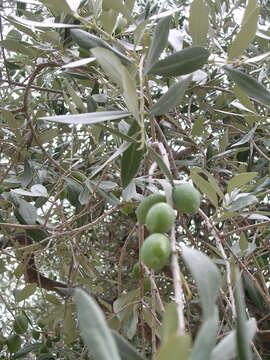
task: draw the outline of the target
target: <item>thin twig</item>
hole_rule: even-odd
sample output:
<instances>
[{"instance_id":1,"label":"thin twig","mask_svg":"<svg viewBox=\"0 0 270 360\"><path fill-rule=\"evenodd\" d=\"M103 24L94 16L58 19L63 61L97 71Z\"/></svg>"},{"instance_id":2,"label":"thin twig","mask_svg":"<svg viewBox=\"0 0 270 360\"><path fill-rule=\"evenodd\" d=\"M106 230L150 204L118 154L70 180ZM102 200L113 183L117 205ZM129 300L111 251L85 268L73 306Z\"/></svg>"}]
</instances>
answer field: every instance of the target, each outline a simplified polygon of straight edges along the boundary
<instances>
[{"instance_id":1,"label":"thin twig","mask_svg":"<svg viewBox=\"0 0 270 360\"><path fill-rule=\"evenodd\" d=\"M139 257L140 277L140 288L139 301L140 299L139 314L141 333L142 351L144 358L145 356L145 327L144 323L143 306L144 289L143 278L143 267L141 257L141 247L143 243L144 239L144 230L143 226L139 224L138 226L139 242Z\"/></svg>"},{"instance_id":2,"label":"thin twig","mask_svg":"<svg viewBox=\"0 0 270 360\"><path fill-rule=\"evenodd\" d=\"M45 92L61 95L63 95L63 91L59 90L56 90L47 88L34 85L31 85L31 89L32 89ZM8 83L10 85L19 86L17 87L26 88L27 86L27 84L25 84L18 82L10 80L0 79L0 83ZM19 110L21 110L20 108Z\"/></svg>"},{"instance_id":3,"label":"thin twig","mask_svg":"<svg viewBox=\"0 0 270 360\"><path fill-rule=\"evenodd\" d=\"M136 225L134 225L134 226L129 233L126 239L125 240L124 244L121 249L120 258L119 256L118 271L118 297L120 296L121 292L121 272L123 263L126 253L127 246L136 229Z\"/></svg>"},{"instance_id":4,"label":"thin twig","mask_svg":"<svg viewBox=\"0 0 270 360\"><path fill-rule=\"evenodd\" d=\"M173 276L173 280L175 296L175 302L177 306L178 320L178 333L179 335L183 335L185 331L185 324L183 308L184 308L183 299L183 294L182 283L180 274L180 270L179 266L178 259L176 244L175 230L175 226L174 224L171 230L171 248L172 252L171 263L171 267Z\"/></svg>"},{"instance_id":5,"label":"thin twig","mask_svg":"<svg viewBox=\"0 0 270 360\"><path fill-rule=\"evenodd\" d=\"M200 208L198 212L204 219L207 227L214 237L216 241L217 246L221 254L225 264L226 270L226 277L227 285L229 292L231 306L232 314L232 318L235 319L236 317L236 312L235 301L233 292L231 278L232 280L231 273L230 263L229 261L222 244L222 240L218 230L216 228L211 222L207 215L206 215Z\"/></svg>"}]
</instances>

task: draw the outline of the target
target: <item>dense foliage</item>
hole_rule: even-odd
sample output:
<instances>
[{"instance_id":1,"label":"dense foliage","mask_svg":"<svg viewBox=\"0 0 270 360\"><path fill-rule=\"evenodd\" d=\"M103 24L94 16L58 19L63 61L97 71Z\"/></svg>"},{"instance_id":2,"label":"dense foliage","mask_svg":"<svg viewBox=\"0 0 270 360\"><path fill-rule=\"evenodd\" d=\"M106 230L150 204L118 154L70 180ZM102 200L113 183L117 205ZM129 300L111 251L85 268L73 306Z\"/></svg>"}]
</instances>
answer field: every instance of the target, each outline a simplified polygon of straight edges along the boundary
<instances>
[{"instance_id":1,"label":"dense foliage","mask_svg":"<svg viewBox=\"0 0 270 360\"><path fill-rule=\"evenodd\" d=\"M253 0L194 1L76 0L1 0L0 5L0 125L0 282L0 358L53 359L178 359L269 359L270 299L269 294L270 186L269 75L270 41L269 2ZM168 233L171 248L166 253L164 262L155 273L141 262L140 249L150 229ZM168 226L152 219L144 226L152 199L138 217L137 207L152 193L159 193L160 209L169 207ZM175 193L175 187L183 183L193 184L195 204L179 204L183 195ZM166 201L180 211L174 214Z\"/></svg>"}]
</instances>

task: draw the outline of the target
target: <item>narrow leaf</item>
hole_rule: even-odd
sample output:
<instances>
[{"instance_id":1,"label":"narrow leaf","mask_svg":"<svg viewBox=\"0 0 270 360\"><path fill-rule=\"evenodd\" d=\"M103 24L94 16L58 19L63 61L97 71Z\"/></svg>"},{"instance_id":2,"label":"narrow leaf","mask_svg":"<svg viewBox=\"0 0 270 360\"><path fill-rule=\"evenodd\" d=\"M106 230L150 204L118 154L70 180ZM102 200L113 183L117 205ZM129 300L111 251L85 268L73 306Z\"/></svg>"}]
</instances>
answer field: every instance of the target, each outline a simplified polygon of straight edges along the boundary
<instances>
[{"instance_id":1,"label":"narrow leaf","mask_svg":"<svg viewBox=\"0 0 270 360\"><path fill-rule=\"evenodd\" d=\"M192 180L201 191L203 193L207 196L213 205L217 208L218 206L218 200L215 189L213 187L210 183L201 176L196 173L192 171L191 174L191 176Z\"/></svg>"},{"instance_id":2,"label":"narrow leaf","mask_svg":"<svg viewBox=\"0 0 270 360\"><path fill-rule=\"evenodd\" d=\"M18 204L18 208L15 209L14 213L19 222L22 224L34 225L36 223L37 215L37 209L31 204L22 199L19 199L17 200Z\"/></svg>"},{"instance_id":3,"label":"narrow leaf","mask_svg":"<svg viewBox=\"0 0 270 360\"><path fill-rule=\"evenodd\" d=\"M245 325L247 317L246 314L246 307L244 299L244 293L242 284L239 271L237 270L236 276L235 293L235 297L237 317L236 339L237 339L237 350L239 360L252 360L252 354L249 341L248 340L246 327Z\"/></svg>"},{"instance_id":4,"label":"narrow leaf","mask_svg":"<svg viewBox=\"0 0 270 360\"><path fill-rule=\"evenodd\" d=\"M255 37L257 28L257 24L259 15L259 8L256 0L249 0L245 12L242 22L240 32L236 36L232 44L228 54L229 59L236 57L243 55L242 54L248 46L250 42L252 42Z\"/></svg>"},{"instance_id":5,"label":"narrow leaf","mask_svg":"<svg viewBox=\"0 0 270 360\"><path fill-rule=\"evenodd\" d=\"M23 301L28 298L35 293L37 286L37 284L28 284L22 289L14 292L16 293L14 294L16 302L19 302Z\"/></svg>"},{"instance_id":6,"label":"narrow leaf","mask_svg":"<svg viewBox=\"0 0 270 360\"><path fill-rule=\"evenodd\" d=\"M204 321L199 331L192 348L189 360L202 360L209 359L216 342L216 337L218 329L218 310L216 307L215 309L211 317L210 317Z\"/></svg>"},{"instance_id":7,"label":"narrow leaf","mask_svg":"<svg viewBox=\"0 0 270 360\"><path fill-rule=\"evenodd\" d=\"M156 355L155 360L180 360L178 359L184 360L188 360L189 356L191 341L191 340L190 336L186 335L181 336L175 335L169 338L159 349L159 350ZM181 353L181 358L180 356Z\"/></svg>"},{"instance_id":8,"label":"narrow leaf","mask_svg":"<svg viewBox=\"0 0 270 360\"><path fill-rule=\"evenodd\" d=\"M234 359L236 356L237 347L236 342L236 332L237 331L233 330L227 336L222 339L214 349L211 356L210 360L223 360ZM246 341L250 344L257 330L256 320L253 318L245 322L246 332Z\"/></svg>"},{"instance_id":9,"label":"narrow leaf","mask_svg":"<svg viewBox=\"0 0 270 360\"><path fill-rule=\"evenodd\" d=\"M144 150L139 148L142 146L139 142L137 143L132 143L125 151L122 156L121 163L121 178L122 184L124 188L128 186L128 185L137 174L144 154ZM136 138L139 140L140 135L138 135L140 128L137 122L138 121L134 121L130 128L128 132L128 136L133 136L131 135L137 134Z\"/></svg>"},{"instance_id":10,"label":"narrow leaf","mask_svg":"<svg viewBox=\"0 0 270 360\"><path fill-rule=\"evenodd\" d=\"M240 71L231 69L230 67L226 66L224 68L229 77L249 96L265 105L266 105L270 106L270 93L264 86L260 84L253 78Z\"/></svg>"},{"instance_id":11,"label":"narrow leaf","mask_svg":"<svg viewBox=\"0 0 270 360\"><path fill-rule=\"evenodd\" d=\"M221 277L218 269L214 263L204 254L197 250L185 247L183 249L183 258L185 262L188 266L197 284L203 311L204 319L211 318L215 310L215 305L219 290L221 286Z\"/></svg>"},{"instance_id":12,"label":"narrow leaf","mask_svg":"<svg viewBox=\"0 0 270 360\"><path fill-rule=\"evenodd\" d=\"M154 32L153 37L150 48L148 53L144 70L145 74L147 74L155 63L159 60L158 59L166 45L168 40L168 36L170 27L171 16L167 16L169 17L162 18L157 24Z\"/></svg>"},{"instance_id":13,"label":"narrow leaf","mask_svg":"<svg viewBox=\"0 0 270 360\"><path fill-rule=\"evenodd\" d=\"M94 170L91 174L89 178L91 179L92 178L98 174L102 169L119 156L128 148L129 145L130 144L125 142L101 165Z\"/></svg>"},{"instance_id":14,"label":"narrow leaf","mask_svg":"<svg viewBox=\"0 0 270 360\"><path fill-rule=\"evenodd\" d=\"M169 89L153 106L150 111L151 116L152 115L162 115L168 112L180 103L186 91L191 80L191 77L186 78L188 79L182 80L181 80L169 88Z\"/></svg>"},{"instance_id":15,"label":"narrow leaf","mask_svg":"<svg viewBox=\"0 0 270 360\"><path fill-rule=\"evenodd\" d=\"M91 50L92 53L96 58L98 62L110 79L116 83L121 88L123 87L122 76L122 65L120 59L111 51L107 49L101 47L97 47Z\"/></svg>"},{"instance_id":16,"label":"narrow leaf","mask_svg":"<svg viewBox=\"0 0 270 360\"><path fill-rule=\"evenodd\" d=\"M101 310L94 300L89 296L86 292L79 288L75 288L74 293L74 299L78 312L78 316L80 332L85 344L88 346L89 356L93 356L95 359L110 360L120 360L120 358L115 341L108 327L104 316Z\"/></svg>"},{"instance_id":17,"label":"narrow leaf","mask_svg":"<svg viewBox=\"0 0 270 360\"><path fill-rule=\"evenodd\" d=\"M190 9L189 24L189 28L192 39L192 44L195 45L201 45L203 46L205 44L208 31L208 9L205 4L203 0L194 0L191 5Z\"/></svg>"},{"instance_id":18,"label":"narrow leaf","mask_svg":"<svg viewBox=\"0 0 270 360\"><path fill-rule=\"evenodd\" d=\"M136 80L132 78L130 74L127 69L123 66L122 65L120 69L122 78L124 94L125 99L128 109L132 114L137 121L139 121L139 117L138 102L136 91Z\"/></svg>"},{"instance_id":19,"label":"narrow leaf","mask_svg":"<svg viewBox=\"0 0 270 360\"><path fill-rule=\"evenodd\" d=\"M178 76L190 73L201 68L207 61L209 55L208 51L204 48L199 46L193 46L195 47L190 47L175 53L169 56L164 59L159 61L153 66L149 72L152 74L156 74L166 76Z\"/></svg>"},{"instance_id":20,"label":"narrow leaf","mask_svg":"<svg viewBox=\"0 0 270 360\"><path fill-rule=\"evenodd\" d=\"M241 173L233 177L228 183L227 189L228 193L231 193L235 188L239 188L246 184L257 176L259 174L256 172L249 172L247 173Z\"/></svg>"},{"instance_id":21,"label":"narrow leaf","mask_svg":"<svg viewBox=\"0 0 270 360\"><path fill-rule=\"evenodd\" d=\"M159 154L158 154L150 147L148 147L148 150L152 158L158 165L160 169L164 174L170 181L173 185L173 177L170 170L165 163Z\"/></svg>"},{"instance_id":22,"label":"narrow leaf","mask_svg":"<svg viewBox=\"0 0 270 360\"><path fill-rule=\"evenodd\" d=\"M134 347L132 347L128 341L116 331L115 330L111 330L112 334L116 342L118 349L120 355L122 360L143 360L143 358L137 351Z\"/></svg>"},{"instance_id":23,"label":"narrow leaf","mask_svg":"<svg viewBox=\"0 0 270 360\"><path fill-rule=\"evenodd\" d=\"M86 58L75 61L62 66L62 68L71 68L83 66L88 64L96 60L95 59L94 57L88 57L90 58Z\"/></svg>"},{"instance_id":24,"label":"narrow leaf","mask_svg":"<svg viewBox=\"0 0 270 360\"><path fill-rule=\"evenodd\" d=\"M122 119L130 116L130 113L123 111L107 111L103 112L99 112L68 115L50 116L46 117L42 117L39 119L49 121L54 121L60 123L70 124L74 124L74 125L78 124L82 125L83 124L90 125L107 121L110 121Z\"/></svg>"},{"instance_id":25,"label":"narrow leaf","mask_svg":"<svg viewBox=\"0 0 270 360\"><path fill-rule=\"evenodd\" d=\"M55 28L80 28L81 26L82 25L67 24L59 23L55 23L50 21L42 22L34 21L22 18L23 17L18 17L14 15L10 19L12 19L31 28ZM9 18L7 18L8 19L9 21Z\"/></svg>"},{"instance_id":26,"label":"narrow leaf","mask_svg":"<svg viewBox=\"0 0 270 360\"><path fill-rule=\"evenodd\" d=\"M178 320L177 307L175 303L169 303L166 307L165 312L163 316L162 329L162 342L164 343L172 336L177 334L178 328Z\"/></svg>"},{"instance_id":27,"label":"narrow leaf","mask_svg":"<svg viewBox=\"0 0 270 360\"><path fill-rule=\"evenodd\" d=\"M238 196L238 198L232 202L230 206L226 209L229 211L239 211L245 208L258 202L256 196L249 194L241 194L241 196Z\"/></svg>"},{"instance_id":28,"label":"narrow leaf","mask_svg":"<svg viewBox=\"0 0 270 360\"><path fill-rule=\"evenodd\" d=\"M99 47L105 48L111 51L120 58L121 62L124 64L129 64L132 62L129 58L113 47L107 43L102 39L81 29L72 29L71 32L72 36L74 40L78 45L86 50L89 50L94 48Z\"/></svg>"}]
</instances>

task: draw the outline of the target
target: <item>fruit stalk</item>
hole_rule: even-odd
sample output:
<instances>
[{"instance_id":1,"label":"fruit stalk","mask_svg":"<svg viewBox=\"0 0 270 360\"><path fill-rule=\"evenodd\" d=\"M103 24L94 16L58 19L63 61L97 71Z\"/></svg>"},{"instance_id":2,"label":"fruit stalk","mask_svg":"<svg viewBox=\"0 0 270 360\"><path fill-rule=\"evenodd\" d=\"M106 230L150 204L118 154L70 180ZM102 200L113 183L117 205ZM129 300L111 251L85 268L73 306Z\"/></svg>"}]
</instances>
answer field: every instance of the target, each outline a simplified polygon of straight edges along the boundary
<instances>
[{"instance_id":1,"label":"fruit stalk","mask_svg":"<svg viewBox=\"0 0 270 360\"><path fill-rule=\"evenodd\" d=\"M177 306L178 320L178 332L179 336L184 335L185 331L185 325L183 307L184 309L183 298L182 281L181 281L179 264L178 263L178 258L176 246L175 227L175 225L173 225L171 231L171 250L172 254L171 259L171 267L173 276L173 280L175 297L175 302Z\"/></svg>"}]
</instances>

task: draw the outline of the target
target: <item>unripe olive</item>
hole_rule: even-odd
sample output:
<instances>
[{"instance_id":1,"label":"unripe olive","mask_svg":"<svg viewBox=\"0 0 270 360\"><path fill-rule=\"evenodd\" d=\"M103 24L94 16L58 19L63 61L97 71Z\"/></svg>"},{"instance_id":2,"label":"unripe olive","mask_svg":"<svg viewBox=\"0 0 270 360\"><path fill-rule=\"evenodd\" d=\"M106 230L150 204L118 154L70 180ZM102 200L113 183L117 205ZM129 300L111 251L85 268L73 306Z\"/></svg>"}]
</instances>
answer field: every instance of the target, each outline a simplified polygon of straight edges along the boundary
<instances>
[{"instance_id":1,"label":"unripe olive","mask_svg":"<svg viewBox=\"0 0 270 360\"><path fill-rule=\"evenodd\" d=\"M148 267L156 271L161 270L165 265L169 259L171 250L170 247L170 242L167 236L159 233L154 233L146 238L142 246L141 251L141 257L144 264Z\"/></svg>"},{"instance_id":2,"label":"unripe olive","mask_svg":"<svg viewBox=\"0 0 270 360\"><path fill-rule=\"evenodd\" d=\"M145 224L146 217L149 210L154 204L161 202L166 202L166 197L163 195L159 193L155 193L150 195L145 198L144 199L138 207L136 213L138 222L142 225Z\"/></svg>"},{"instance_id":3,"label":"unripe olive","mask_svg":"<svg viewBox=\"0 0 270 360\"><path fill-rule=\"evenodd\" d=\"M200 195L199 191L189 184L181 184L183 185L176 186L173 191L173 201L176 208L182 212L186 214L193 214L199 209L200 205Z\"/></svg>"},{"instance_id":4,"label":"unripe olive","mask_svg":"<svg viewBox=\"0 0 270 360\"><path fill-rule=\"evenodd\" d=\"M151 233L161 233L168 232L171 228L175 220L175 214L173 209L169 204L160 202L152 206L148 212L146 218L146 225L148 229Z\"/></svg>"}]
</instances>

